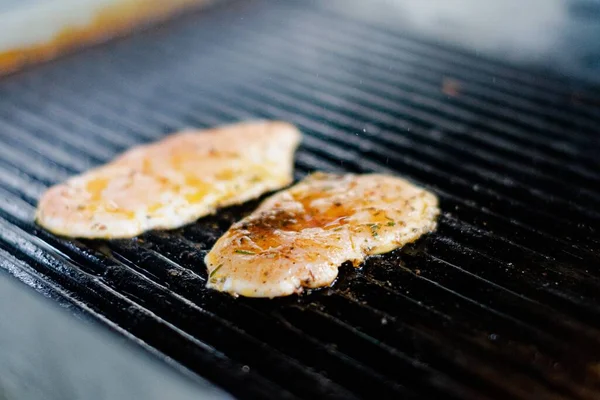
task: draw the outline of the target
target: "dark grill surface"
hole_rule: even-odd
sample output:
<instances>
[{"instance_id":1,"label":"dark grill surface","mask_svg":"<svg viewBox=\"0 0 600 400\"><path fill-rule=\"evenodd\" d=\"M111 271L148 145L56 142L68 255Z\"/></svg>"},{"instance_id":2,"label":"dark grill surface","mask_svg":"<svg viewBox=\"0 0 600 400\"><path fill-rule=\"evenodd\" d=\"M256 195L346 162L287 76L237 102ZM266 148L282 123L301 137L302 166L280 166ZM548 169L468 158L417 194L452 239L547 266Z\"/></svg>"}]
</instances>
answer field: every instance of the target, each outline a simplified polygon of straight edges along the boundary
<instances>
[{"instance_id":1,"label":"dark grill surface","mask_svg":"<svg viewBox=\"0 0 600 400\"><path fill-rule=\"evenodd\" d=\"M416 38L407 33L361 21L311 2L237 1L0 80L0 265L48 296L95 317L243 398L323 398L596 399L600 397L600 236L596 229L600 220L600 90L534 70L520 69ZM296 165L298 179L311 170L394 173L407 177L439 194L443 211L437 232L402 250L369 259L361 270L343 267L334 287L298 297L270 300L237 299L204 289L206 277L203 255L231 223L253 209L257 203L231 208L175 231L148 233L136 239L106 242L63 240L45 232L31 222L37 197L48 186L109 159L129 147L185 127L202 127L251 118L283 119L298 124L305 134Z\"/></svg>"}]
</instances>

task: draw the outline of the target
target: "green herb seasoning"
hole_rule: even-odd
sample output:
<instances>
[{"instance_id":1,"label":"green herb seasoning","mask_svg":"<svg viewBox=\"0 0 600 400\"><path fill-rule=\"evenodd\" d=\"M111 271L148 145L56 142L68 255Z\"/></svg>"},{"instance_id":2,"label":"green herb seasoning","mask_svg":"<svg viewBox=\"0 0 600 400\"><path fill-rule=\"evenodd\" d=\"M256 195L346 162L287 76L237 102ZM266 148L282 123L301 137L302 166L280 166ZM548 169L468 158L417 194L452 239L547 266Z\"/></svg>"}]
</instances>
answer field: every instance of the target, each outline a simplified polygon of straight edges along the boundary
<instances>
[{"instance_id":1,"label":"green herb seasoning","mask_svg":"<svg viewBox=\"0 0 600 400\"><path fill-rule=\"evenodd\" d=\"M209 278L213 278L213 277L216 273L223 265L224 264L221 264L219 265L210 273Z\"/></svg>"},{"instance_id":2,"label":"green herb seasoning","mask_svg":"<svg viewBox=\"0 0 600 400\"><path fill-rule=\"evenodd\" d=\"M373 237L378 237L378 231L380 227L379 224L372 224L368 226L370 226L371 232Z\"/></svg>"},{"instance_id":3,"label":"green herb seasoning","mask_svg":"<svg viewBox=\"0 0 600 400\"><path fill-rule=\"evenodd\" d=\"M245 250L241 250L237 249L233 252L240 254L249 255L255 255L256 253L249 251Z\"/></svg>"}]
</instances>

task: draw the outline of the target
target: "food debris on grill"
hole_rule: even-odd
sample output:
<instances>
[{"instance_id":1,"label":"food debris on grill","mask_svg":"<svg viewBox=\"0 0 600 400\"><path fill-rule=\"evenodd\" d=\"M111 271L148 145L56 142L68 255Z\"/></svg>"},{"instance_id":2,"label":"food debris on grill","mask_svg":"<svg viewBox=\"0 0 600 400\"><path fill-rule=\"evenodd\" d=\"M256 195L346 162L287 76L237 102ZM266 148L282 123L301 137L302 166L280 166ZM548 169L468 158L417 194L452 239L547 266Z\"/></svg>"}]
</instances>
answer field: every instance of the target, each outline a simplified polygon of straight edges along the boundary
<instances>
[{"instance_id":1,"label":"food debris on grill","mask_svg":"<svg viewBox=\"0 0 600 400\"><path fill-rule=\"evenodd\" d=\"M291 124L275 121L259 121L242 123L203 131L183 131L154 143L133 148L107 164L72 178L61 184L51 187L40 199L36 215L37 222L53 233L73 237L98 238L118 238L133 237L147 230L176 228L213 212L219 207L241 203L269 191L281 188L292 182L294 152L300 141L302 134Z\"/></svg>"},{"instance_id":2,"label":"food debris on grill","mask_svg":"<svg viewBox=\"0 0 600 400\"><path fill-rule=\"evenodd\" d=\"M455 97L459 95L461 90L461 84L458 80L450 78L444 78L443 80L441 89L444 94L451 97Z\"/></svg>"},{"instance_id":3,"label":"food debris on grill","mask_svg":"<svg viewBox=\"0 0 600 400\"><path fill-rule=\"evenodd\" d=\"M235 224L217 242L205 259L209 275L207 286L228 293L250 297L278 297L300 292L305 288L316 288L330 285L337 278L339 266L348 260L357 266L369 255L385 253L416 240L422 235L435 229L439 210L437 196L400 178L377 174L356 175L352 174L341 175L322 173L314 173L296 185L265 200L255 212Z\"/></svg>"}]
</instances>

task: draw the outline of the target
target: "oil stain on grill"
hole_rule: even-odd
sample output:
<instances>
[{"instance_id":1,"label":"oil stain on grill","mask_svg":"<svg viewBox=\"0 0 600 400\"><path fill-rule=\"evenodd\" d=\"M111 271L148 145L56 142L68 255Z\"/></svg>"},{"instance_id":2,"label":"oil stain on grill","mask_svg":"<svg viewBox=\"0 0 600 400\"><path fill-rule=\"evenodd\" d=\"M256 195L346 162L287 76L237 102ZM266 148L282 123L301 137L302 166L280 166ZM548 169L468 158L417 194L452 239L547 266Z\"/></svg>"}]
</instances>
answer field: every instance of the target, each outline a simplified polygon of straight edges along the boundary
<instances>
[{"instance_id":1,"label":"oil stain on grill","mask_svg":"<svg viewBox=\"0 0 600 400\"><path fill-rule=\"evenodd\" d=\"M600 282L599 263L600 181L597 132L600 125L599 92L580 83L508 65L421 39L408 32L382 27L314 4L260 1L230 2L171 24L57 60L0 81L0 263L29 284L134 337L241 398L321 398L592 399L600 397ZM174 231L148 233L132 240L72 241L56 237L35 226L31 220L38 195L50 185L107 160L124 149L187 126L202 127L252 118L277 118L296 123L306 134L295 163L297 180L312 170L391 173L404 176L438 194L443 212L436 232L401 250L369 258L361 269L344 265L334 286L283 299L244 299L206 290L205 254L230 225L252 211L258 202L232 207Z\"/></svg>"}]
</instances>

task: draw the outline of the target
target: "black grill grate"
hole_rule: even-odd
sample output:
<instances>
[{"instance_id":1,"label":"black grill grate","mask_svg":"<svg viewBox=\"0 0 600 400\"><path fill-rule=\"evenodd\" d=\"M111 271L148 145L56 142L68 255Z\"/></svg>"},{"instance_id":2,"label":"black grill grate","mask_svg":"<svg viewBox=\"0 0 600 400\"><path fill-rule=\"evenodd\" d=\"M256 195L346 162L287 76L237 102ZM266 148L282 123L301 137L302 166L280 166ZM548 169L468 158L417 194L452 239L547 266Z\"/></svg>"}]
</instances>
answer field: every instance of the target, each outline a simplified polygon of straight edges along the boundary
<instances>
[{"instance_id":1,"label":"black grill grate","mask_svg":"<svg viewBox=\"0 0 600 400\"><path fill-rule=\"evenodd\" d=\"M504 399L509 398L592 399L600 394L600 286L599 257L600 184L599 160L600 92L576 83L520 69L420 40L407 33L375 26L317 6L300 3L254 1L233 3L9 77L0 83L0 264L41 292L85 311L243 398L417 398ZM234 207L173 232L151 232L137 239L102 242L61 240L39 229L31 222L36 199L47 186L107 160L128 147L187 126L202 127L256 117L284 119L298 124L306 135L297 157L297 178L312 170L400 173L439 194L443 211L438 232L405 249L370 259L361 271L344 268L335 287L305 296L270 301L237 299L205 290L204 255L221 233L256 204Z\"/></svg>"}]
</instances>

